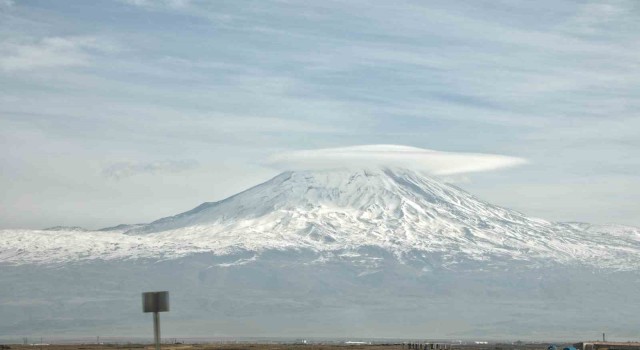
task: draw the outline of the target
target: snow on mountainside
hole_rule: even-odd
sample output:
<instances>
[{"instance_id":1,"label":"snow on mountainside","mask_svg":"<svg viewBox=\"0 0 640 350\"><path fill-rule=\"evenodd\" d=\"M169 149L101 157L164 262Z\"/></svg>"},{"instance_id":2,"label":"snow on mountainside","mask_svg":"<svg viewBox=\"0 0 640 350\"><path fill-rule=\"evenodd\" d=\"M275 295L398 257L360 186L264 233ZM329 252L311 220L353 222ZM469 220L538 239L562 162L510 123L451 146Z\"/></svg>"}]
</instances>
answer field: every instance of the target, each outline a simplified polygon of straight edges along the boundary
<instances>
[{"instance_id":1,"label":"snow on mountainside","mask_svg":"<svg viewBox=\"0 0 640 350\"><path fill-rule=\"evenodd\" d=\"M377 247L390 252L402 260L413 252L442 254L447 262L453 264L462 259L482 261L519 261L537 264L548 262L570 264L582 264L621 270L640 270L640 230L632 227L592 225L577 223L554 223L528 217L520 213L485 203L462 190L412 170L381 168L374 169L285 172L268 181L222 201L203 204L188 212L158 220L147 225L124 226L100 232L11 230L0 231L0 262L12 264L65 262L98 259L133 259L137 258L172 259L196 253L209 252L221 255L241 251L261 252L268 250L306 249L322 253L354 251L362 247Z\"/></svg>"},{"instance_id":2,"label":"snow on mountainside","mask_svg":"<svg viewBox=\"0 0 640 350\"><path fill-rule=\"evenodd\" d=\"M51 227L43 229L46 231L81 231L79 232L89 231L89 230L82 227L76 226L54 226L56 227Z\"/></svg>"}]
</instances>

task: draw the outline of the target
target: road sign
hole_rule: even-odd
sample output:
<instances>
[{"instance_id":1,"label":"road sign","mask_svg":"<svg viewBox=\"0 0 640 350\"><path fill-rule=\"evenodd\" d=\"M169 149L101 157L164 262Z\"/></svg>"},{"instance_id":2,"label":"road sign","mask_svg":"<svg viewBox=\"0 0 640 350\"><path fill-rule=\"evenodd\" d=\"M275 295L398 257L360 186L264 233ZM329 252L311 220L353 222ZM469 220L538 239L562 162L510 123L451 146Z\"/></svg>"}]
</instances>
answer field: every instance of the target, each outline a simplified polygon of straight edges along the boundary
<instances>
[{"instance_id":1,"label":"road sign","mask_svg":"<svg viewBox=\"0 0 640 350\"><path fill-rule=\"evenodd\" d=\"M143 312L147 313L150 312L165 312L169 311L169 293L166 291L162 291L158 292L147 292L143 293Z\"/></svg>"},{"instance_id":2,"label":"road sign","mask_svg":"<svg viewBox=\"0 0 640 350\"><path fill-rule=\"evenodd\" d=\"M161 291L157 292L148 292L142 293L143 308L143 312L148 313L153 311L154 327L154 334L155 346L156 350L160 350L160 323L159 312L165 312L169 311L169 293L166 291Z\"/></svg>"}]
</instances>

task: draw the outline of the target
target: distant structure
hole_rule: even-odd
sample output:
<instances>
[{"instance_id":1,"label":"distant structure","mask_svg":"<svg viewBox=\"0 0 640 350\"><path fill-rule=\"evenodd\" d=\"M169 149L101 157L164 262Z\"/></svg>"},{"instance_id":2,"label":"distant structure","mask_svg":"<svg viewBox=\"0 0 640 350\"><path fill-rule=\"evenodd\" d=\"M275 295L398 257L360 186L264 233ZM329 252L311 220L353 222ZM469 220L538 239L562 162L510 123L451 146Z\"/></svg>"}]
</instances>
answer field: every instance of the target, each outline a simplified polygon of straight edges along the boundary
<instances>
[{"instance_id":1,"label":"distant structure","mask_svg":"<svg viewBox=\"0 0 640 350\"><path fill-rule=\"evenodd\" d=\"M403 349L412 350L450 350L451 348L451 344L447 343L403 343Z\"/></svg>"},{"instance_id":2,"label":"distant structure","mask_svg":"<svg viewBox=\"0 0 640 350\"><path fill-rule=\"evenodd\" d=\"M573 345L578 350L640 350L640 342L581 342Z\"/></svg>"}]
</instances>

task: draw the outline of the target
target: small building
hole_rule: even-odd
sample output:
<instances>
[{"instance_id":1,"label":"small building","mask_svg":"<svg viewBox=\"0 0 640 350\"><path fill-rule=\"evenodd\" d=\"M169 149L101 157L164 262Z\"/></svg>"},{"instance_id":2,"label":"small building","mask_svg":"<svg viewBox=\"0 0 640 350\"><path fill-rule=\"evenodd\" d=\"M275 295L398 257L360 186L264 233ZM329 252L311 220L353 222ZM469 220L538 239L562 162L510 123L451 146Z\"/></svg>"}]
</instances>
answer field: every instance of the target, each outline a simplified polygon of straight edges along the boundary
<instances>
[{"instance_id":1,"label":"small building","mask_svg":"<svg viewBox=\"0 0 640 350\"><path fill-rule=\"evenodd\" d=\"M602 342L599 341L595 342L582 342L574 344L574 347L578 350L640 350L640 342Z\"/></svg>"}]
</instances>

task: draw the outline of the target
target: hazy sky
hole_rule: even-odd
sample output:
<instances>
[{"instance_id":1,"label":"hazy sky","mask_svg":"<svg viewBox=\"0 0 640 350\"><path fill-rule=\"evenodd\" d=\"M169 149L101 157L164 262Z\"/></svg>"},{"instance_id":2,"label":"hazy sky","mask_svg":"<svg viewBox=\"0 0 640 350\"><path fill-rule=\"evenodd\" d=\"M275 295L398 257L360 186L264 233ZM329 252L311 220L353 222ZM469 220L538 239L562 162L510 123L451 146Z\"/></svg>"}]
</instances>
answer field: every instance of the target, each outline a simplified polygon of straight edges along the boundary
<instances>
[{"instance_id":1,"label":"hazy sky","mask_svg":"<svg viewBox=\"0 0 640 350\"><path fill-rule=\"evenodd\" d=\"M457 184L485 200L551 220L640 224L640 1L562 1L473 0L465 1L191 1L187 0L71 1L0 1L0 228L39 228L57 225L78 225L91 228L148 221L187 210L204 201L216 201L277 174L264 163L271 154L293 150L372 144L396 144L453 152L491 153L527 159L527 165L466 176Z\"/></svg>"}]
</instances>

